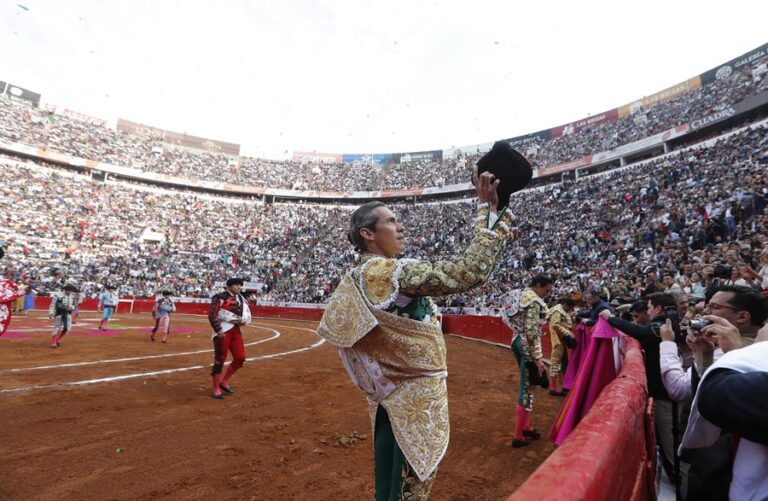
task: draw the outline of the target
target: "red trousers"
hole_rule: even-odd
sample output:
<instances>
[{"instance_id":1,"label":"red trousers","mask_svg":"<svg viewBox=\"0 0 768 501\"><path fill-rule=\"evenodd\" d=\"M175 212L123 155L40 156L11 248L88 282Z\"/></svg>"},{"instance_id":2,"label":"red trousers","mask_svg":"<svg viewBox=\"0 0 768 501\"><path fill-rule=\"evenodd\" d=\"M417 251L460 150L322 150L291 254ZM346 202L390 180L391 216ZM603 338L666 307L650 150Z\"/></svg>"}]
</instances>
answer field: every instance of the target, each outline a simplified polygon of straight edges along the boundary
<instances>
[{"instance_id":1,"label":"red trousers","mask_svg":"<svg viewBox=\"0 0 768 501\"><path fill-rule=\"evenodd\" d=\"M212 367L211 375L220 374L227 357L227 353L231 351L233 359L231 365L232 371L236 371L243 365L246 355L242 336L239 325L235 325L233 328L226 332L223 337L213 337L214 353L214 363Z\"/></svg>"}]
</instances>

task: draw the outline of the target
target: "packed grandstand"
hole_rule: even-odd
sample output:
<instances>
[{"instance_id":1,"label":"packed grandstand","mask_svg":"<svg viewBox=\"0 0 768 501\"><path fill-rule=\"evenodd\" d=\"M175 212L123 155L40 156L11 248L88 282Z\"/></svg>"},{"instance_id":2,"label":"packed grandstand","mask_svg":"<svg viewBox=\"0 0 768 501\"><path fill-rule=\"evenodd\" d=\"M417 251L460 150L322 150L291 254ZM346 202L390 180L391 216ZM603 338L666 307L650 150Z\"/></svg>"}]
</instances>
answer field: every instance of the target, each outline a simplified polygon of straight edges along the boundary
<instances>
[{"instance_id":1,"label":"packed grandstand","mask_svg":"<svg viewBox=\"0 0 768 501\"><path fill-rule=\"evenodd\" d=\"M0 240L7 249L4 275L45 295L72 281L86 294L94 296L107 284L118 284L122 296L151 297L168 288L179 296L209 297L230 275L247 276L259 302L324 303L335 288L338 270L352 268L357 258L339 225L362 200L384 199L407 224L408 255L435 260L453 255L471 237L465 230L473 214L468 173L475 159L492 143L424 152L371 155L296 153L290 162L238 156L238 145L202 140L198 144L175 134L122 121L115 127L17 97L10 84L0 83L0 141L4 211L0 225ZM768 154L768 55L768 43L681 84L583 120L507 140L533 162L537 186L513 196L510 209L521 221L495 272L494 287L442 299L441 307L465 313L498 306L500 296L541 270L556 274L561 292L573 292L598 283L614 296L630 299L642 295L650 269L667 278L665 287L699 295L715 277L713 271L727 269L731 281L768 288L767 174Z\"/></svg>"}]
</instances>

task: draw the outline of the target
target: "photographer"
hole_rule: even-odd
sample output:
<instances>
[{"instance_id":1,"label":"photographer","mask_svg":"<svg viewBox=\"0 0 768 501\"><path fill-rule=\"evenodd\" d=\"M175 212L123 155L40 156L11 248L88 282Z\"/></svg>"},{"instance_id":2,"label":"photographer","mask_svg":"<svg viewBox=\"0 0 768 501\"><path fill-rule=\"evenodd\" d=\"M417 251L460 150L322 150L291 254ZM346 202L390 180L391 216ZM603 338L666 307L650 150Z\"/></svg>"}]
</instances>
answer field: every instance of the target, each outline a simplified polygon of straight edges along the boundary
<instances>
[{"instance_id":1,"label":"photographer","mask_svg":"<svg viewBox=\"0 0 768 501\"><path fill-rule=\"evenodd\" d=\"M696 364L687 371L683 369L673 331L669 322L660 329L662 340L660 348L660 363L664 385L673 400L681 402L690 401L698 385L699 377L724 353L753 343L760 327L768 317L768 304L765 298L753 290L739 286L721 286L713 295L704 310L704 322L692 322L686 341L695 355ZM731 474L729 459L730 436L724 435L716 443L686 456L690 464L687 489L688 495L693 499L717 499L726 496Z\"/></svg>"},{"instance_id":2,"label":"photographer","mask_svg":"<svg viewBox=\"0 0 768 501\"><path fill-rule=\"evenodd\" d=\"M613 327L638 341L645 352L645 366L649 395L655 400L654 417L658 441L662 448L664 466L671 478L674 459L672 403L661 378L659 347L661 341L660 332L661 326L666 323L669 317L676 329L677 312L675 300L671 294L663 293L653 293L648 296L648 304L647 313L651 323L647 325L638 325L613 316L609 310L600 313Z\"/></svg>"},{"instance_id":3,"label":"photographer","mask_svg":"<svg viewBox=\"0 0 768 501\"><path fill-rule=\"evenodd\" d=\"M768 429L766 417L768 410L768 393L766 389L768 381L768 343L758 341L768 341L768 327L763 327L756 337L755 343L742 349L736 349L740 337L733 326L723 319L711 316L714 323L708 327L708 333L702 335L717 338L726 354L708 370L697 391L688 425L681 446L683 452L695 451L694 461L699 460L701 450L709 455L702 462L707 469L702 487L695 499L768 499ZM720 471L712 472L712 452L719 447L721 451ZM728 442L731 433L740 437ZM719 479L719 485L713 485L712 479ZM690 478L695 479L693 465Z\"/></svg>"}]
</instances>

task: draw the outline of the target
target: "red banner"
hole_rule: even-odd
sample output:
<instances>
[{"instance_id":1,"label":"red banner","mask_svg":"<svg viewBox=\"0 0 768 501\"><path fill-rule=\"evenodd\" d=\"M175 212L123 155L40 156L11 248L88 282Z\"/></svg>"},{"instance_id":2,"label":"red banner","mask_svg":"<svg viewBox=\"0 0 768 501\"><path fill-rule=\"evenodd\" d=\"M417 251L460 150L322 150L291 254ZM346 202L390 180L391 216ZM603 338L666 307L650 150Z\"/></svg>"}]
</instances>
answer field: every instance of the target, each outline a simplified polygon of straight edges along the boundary
<instances>
[{"instance_id":1,"label":"red banner","mask_svg":"<svg viewBox=\"0 0 768 501\"><path fill-rule=\"evenodd\" d=\"M614 108L614 109L567 124L551 129L551 137L556 138L575 133L587 127L617 120L619 116L619 112L618 108Z\"/></svg>"}]
</instances>

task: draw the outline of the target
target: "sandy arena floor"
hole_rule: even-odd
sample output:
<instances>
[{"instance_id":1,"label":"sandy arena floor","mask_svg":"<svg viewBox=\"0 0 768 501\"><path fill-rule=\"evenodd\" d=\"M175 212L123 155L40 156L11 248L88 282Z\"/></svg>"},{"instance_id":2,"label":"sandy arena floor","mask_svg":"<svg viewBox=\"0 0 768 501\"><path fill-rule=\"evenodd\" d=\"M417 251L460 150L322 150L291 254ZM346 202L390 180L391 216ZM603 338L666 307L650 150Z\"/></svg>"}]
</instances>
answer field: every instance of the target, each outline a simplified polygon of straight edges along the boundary
<instances>
[{"instance_id":1,"label":"sandy arena floor","mask_svg":"<svg viewBox=\"0 0 768 501\"><path fill-rule=\"evenodd\" d=\"M212 350L206 317L183 315L174 316L169 344L150 343L151 316L118 314L107 332L97 330L98 316L85 312L57 350L49 348L51 321L40 313L14 317L9 332L0 339L0 500L94 499L214 499L303 500L372 499L373 467L371 432L363 395L350 382L334 349L315 335L316 323L259 319L244 330L248 362L232 381L236 394L221 401L208 398ZM432 500L496 500L512 493L555 448L547 439L520 449L511 449L517 369L509 350L448 335L450 400L452 435L449 450L440 468ZM538 389L533 424L545 434L562 400Z\"/></svg>"}]
</instances>

